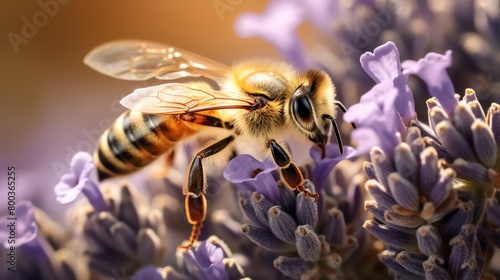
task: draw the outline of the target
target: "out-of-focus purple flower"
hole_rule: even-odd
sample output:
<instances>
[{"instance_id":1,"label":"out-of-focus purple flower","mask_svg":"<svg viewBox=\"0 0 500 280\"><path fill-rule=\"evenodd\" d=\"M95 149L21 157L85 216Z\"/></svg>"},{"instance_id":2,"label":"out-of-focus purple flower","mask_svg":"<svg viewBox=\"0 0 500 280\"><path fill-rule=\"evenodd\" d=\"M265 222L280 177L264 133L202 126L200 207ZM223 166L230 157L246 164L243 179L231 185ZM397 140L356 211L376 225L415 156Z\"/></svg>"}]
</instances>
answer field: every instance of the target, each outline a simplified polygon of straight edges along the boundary
<instances>
[{"instance_id":1,"label":"out-of-focus purple flower","mask_svg":"<svg viewBox=\"0 0 500 280\"><path fill-rule=\"evenodd\" d=\"M286 0L273 0L266 8L263 14L259 15L251 13L246 13L240 16L235 25L236 32L239 36L246 37L260 37L272 43L285 58L298 68L303 69L311 66L311 62L305 48L296 32L297 27L305 20L308 20L320 30L326 31L330 29L334 17L338 10L338 1L324 0L313 1L299 0L290 1Z\"/></svg>"},{"instance_id":2,"label":"out-of-focus purple flower","mask_svg":"<svg viewBox=\"0 0 500 280\"><path fill-rule=\"evenodd\" d=\"M486 214L488 222L484 224L484 228L485 234L492 244L498 248L500 248L500 192L496 191L494 195L486 200L486 206L487 204L486 210Z\"/></svg>"},{"instance_id":3,"label":"out-of-focus purple flower","mask_svg":"<svg viewBox=\"0 0 500 280\"><path fill-rule=\"evenodd\" d=\"M39 231L35 217L35 208L30 201L20 201L16 207L15 216L16 217L14 229L15 233L15 244L9 243L9 241L12 242L11 235L12 237L10 226L13 220L7 220L8 216L4 216L0 218L0 243L7 249L13 246L26 252L30 255L30 257L38 262L48 264L54 251L45 238L39 236ZM49 271L51 267L46 270Z\"/></svg>"},{"instance_id":4,"label":"out-of-focus purple flower","mask_svg":"<svg viewBox=\"0 0 500 280\"><path fill-rule=\"evenodd\" d=\"M145 279L150 280L179 280L202 279L242 279L246 277L241 266L232 257L232 253L227 245L222 240L215 236L211 236L203 242L198 242L186 252L178 251L176 252L177 263L176 267L170 265L163 267L159 267L150 265L143 267L134 274L131 280L141 280Z\"/></svg>"},{"instance_id":5,"label":"out-of-focus purple flower","mask_svg":"<svg viewBox=\"0 0 500 280\"><path fill-rule=\"evenodd\" d=\"M107 210L107 205L98 187L95 168L92 157L91 155L85 152L77 152L72 158L70 165L70 171L62 176L60 182L55 186L54 190L58 201L62 204L67 204L73 202L80 193L84 194L97 212Z\"/></svg>"},{"instance_id":6,"label":"out-of-focus purple flower","mask_svg":"<svg viewBox=\"0 0 500 280\"><path fill-rule=\"evenodd\" d=\"M190 250L184 254L184 258L186 266L186 268L190 275L194 276L198 279L229 279L223 262L224 258L224 253L222 249L209 242L205 240L195 249Z\"/></svg>"},{"instance_id":7,"label":"out-of-focus purple flower","mask_svg":"<svg viewBox=\"0 0 500 280\"><path fill-rule=\"evenodd\" d=\"M407 84L408 74L402 74L401 65L399 52L396 46L393 42L390 41L376 48L373 53L367 52L360 57L360 63L365 72L377 83L385 83L393 85L398 90L398 94L395 103L396 108L404 123L408 126L411 121L416 119L415 104L412 92ZM369 98L368 93L361 98Z\"/></svg>"},{"instance_id":8,"label":"out-of-focus purple flower","mask_svg":"<svg viewBox=\"0 0 500 280\"><path fill-rule=\"evenodd\" d=\"M319 0L315 1L303 0L294 0L294 2L301 8L304 13L305 18L309 21L318 29L327 33L331 28L335 17L338 13L340 8L340 1L336 0Z\"/></svg>"},{"instance_id":9,"label":"out-of-focus purple flower","mask_svg":"<svg viewBox=\"0 0 500 280\"><path fill-rule=\"evenodd\" d=\"M305 48L297 34L296 29L303 20L302 9L293 1L273 1L267 7L264 13L261 15L250 13L245 13L239 17L235 25L236 33L242 37L261 37L270 42L284 55L287 60L292 62L297 68L306 68L311 65Z\"/></svg>"},{"instance_id":10,"label":"out-of-focus purple flower","mask_svg":"<svg viewBox=\"0 0 500 280\"><path fill-rule=\"evenodd\" d=\"M455 97L455 91L451 80L446 70L446 68L450 67L452 62L451 54L453 53L449 49L444 55L433 53L428 53L424 58L417 61L409 60L403 62L401 66L405 69L405 73L414 74L421 78L427 85L430 93L433 97L437 98L439 102L447 114L451 117L453 116L454 110L458 103Z\"/></svg>"},{"instance_id":11,"label":"out-of-focus purple flower","mask_svg":"<svg viewBox=\"0 0 500 280\"><path fill-rule=\"evenodd\" d=\"M30 201L22 201L18 203L15 211L15 215L4 216L0 218L0 228L2 229L0 232L0 243L7 249L14 244L9 243L9 236L15 236L15 246L19 247L30 242L36 238L38 230L35 219L35 209ZM17 218L16 220L8 220L9 216ZM10 234L14 230L16 234Z\"/></svg>"},{"instance_id":12,"label":"out-of-focus purple flower","mask_svg":"<svg viewBox=\"0 0 500 280\"><path fill-rule=\"evenodd\" d=\"M257 192L264 194L265 197L271 201L279 201L279 191L274 178L271 172L278 168L270 161L266 158L262 163L250 155L244 154L232 159L229 163L223 174L225 178L241 189L250 193Z\"/></svg>"},{"instance_id":13,"label":"out-of-focus purple flower","mask_svg":"<svg viewBox=\"0 0 500 280\"><path fill-rule=\"evenodd\" d=\"M324 186L328 179L330 172L332 171L336 164L343 160L351 157L355 154L355 150L351 147L346 147L343 155L340 154L337 144L331 144L326 146L325 150L326 156L322 158L320 150L313 146L310 150L310 157L315 161L315 166L310 176L310 180L312 181L316 188L316 193L321 193Z\"/></svg>"},{"instance_id":14,"label":"out-of-focus purple flower","mask_svg":"<svg viewBox=\"0 0 500 280\"><path fill-rule=\"evenodd\" d=\"M399 144L399 139L397 135L398 128L403 125L394 105L396 99L398 95L398 91L393 85L386 83L381 83L376 85L367 93L362 97L360 103L351 106L344 116L344 121L355 123L358 128L352 132L352 138L358 145L356 149L358 154L362 154L368 152L372 147L377 146L381 147L385 153L392 155L395 146Z\"/></svg>"},{"instance_id":15,"label":"out-of-focus purple flower","mask_svg":"<svg viewBox=\"0 0 500 280\"><path fill-rule=\"evenodd\" d=\"M125 273L131 273L142 266L159 264L165 258L167 245L166 229L162 212L150 205L135 196L138 192L131 187L125 185L121 187L112 186L120 191L115 192L108 190L103 191L107 194L106 200L114 205L105 211L86 212L84 219L81 219L84 236L89 245L89 249L85 253L91 268L110 277L113 270L125 268Z\"/></svg>"}]
</instances>

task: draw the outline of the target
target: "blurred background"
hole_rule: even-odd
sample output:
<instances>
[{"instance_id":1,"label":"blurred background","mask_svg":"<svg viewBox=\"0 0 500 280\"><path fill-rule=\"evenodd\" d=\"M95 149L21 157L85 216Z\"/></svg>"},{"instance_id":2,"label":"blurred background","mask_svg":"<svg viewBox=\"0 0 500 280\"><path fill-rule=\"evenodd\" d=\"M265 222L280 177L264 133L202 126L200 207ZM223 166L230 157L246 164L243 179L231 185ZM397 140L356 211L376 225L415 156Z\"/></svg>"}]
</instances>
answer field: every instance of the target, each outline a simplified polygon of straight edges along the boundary
<instances>
[{"instance_id":1,"label":"blurred background","mask_svg":"<svg viewBox=\"0 0 500 280\"><path fill-rule=\"evenodd\" d=\"M279 53L268 43L260 39L246 39L237 37L233 30L233 25L237 16L245 11L261 12L268 2L263 0L255 1L167 1L163 0L133 1L68 1L44 0L39 1L0 1L0 32L3 36L0 45L1 62L0 67L1 90L0 109L0 170L2 200L6 191L7 166L16 166L17 200L29 199L46 210L54 219L65 215L53 194L53 188L63 173L68 169L71 157L78 150L92 152L100 133L124 110L118 102L123 96L132 92L135 88L147 86L146 82L134 82L118 80L102 75L83 64L82 60L90 50L100 44L117 39L142 39L167 43L202 55L227 64L251 56L266 56L280 58ZM1 207L0 212L7 211ZM7 202L1 201L0 206Z\"/></svg>"}]
</instances>

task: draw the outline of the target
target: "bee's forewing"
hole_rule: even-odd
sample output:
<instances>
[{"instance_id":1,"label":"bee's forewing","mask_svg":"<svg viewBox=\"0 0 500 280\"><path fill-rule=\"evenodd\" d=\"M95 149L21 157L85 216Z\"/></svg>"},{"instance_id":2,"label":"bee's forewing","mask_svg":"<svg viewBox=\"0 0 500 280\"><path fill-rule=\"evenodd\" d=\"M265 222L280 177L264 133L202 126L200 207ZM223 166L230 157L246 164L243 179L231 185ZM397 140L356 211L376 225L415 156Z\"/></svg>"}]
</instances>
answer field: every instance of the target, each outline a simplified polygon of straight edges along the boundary
<instances>
[{"instance_id":1,"label":"bee's forewing","mask_svg":"<svg viewBox=\"0 0 500 280\"><path fill-rule=\"evenodd\" d=\"M101 73L117 78L127 80L146 80L152 78L170 81L186 77L198 77L203 76L214 80L219 84L224 75L230 68L225 65L204 57L169 45L149 41L129 40L119 40L106 43L99 46L90 51L84 59L84 63Z\"/></svg>"}]
</instances>

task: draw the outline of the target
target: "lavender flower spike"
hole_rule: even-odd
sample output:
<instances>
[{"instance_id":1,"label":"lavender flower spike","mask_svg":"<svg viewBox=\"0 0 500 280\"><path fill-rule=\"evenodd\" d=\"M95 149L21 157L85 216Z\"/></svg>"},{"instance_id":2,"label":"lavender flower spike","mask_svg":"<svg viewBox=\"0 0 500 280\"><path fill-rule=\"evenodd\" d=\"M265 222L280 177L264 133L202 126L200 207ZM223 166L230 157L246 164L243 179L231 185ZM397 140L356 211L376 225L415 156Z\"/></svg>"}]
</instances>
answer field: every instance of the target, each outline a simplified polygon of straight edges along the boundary
<instances>
[{"instance_id":1,"label":"lavender flower spike","mask_svg":"<svg viewBox=\"0 0 500 280\"><path fill-rule=\"evenodd\" d=\"M67 204L73 202L80 193L81 192L85 195L94 208L96 212L103 211L108 209L107 205L98 187L95 166L94 167L92 156L85 152L77 152L72 158L70 165L70 171L62 176L60 182L55 186L54 190L58 201L62 204Z\"/></svg>"},{"instance_id":2,"label":"lavender flower spike","mask_svg":"<svg viewBox=\"0 0 500 280\"><path fill-rule=\"evenodd\" d=\"M454 95L455 93L453 85L446 69L451 66L451 57L452 53L450 49L444 55L433 53L428 53L424 58L417 61L408 60L403 62L402 66L408 74L414 74L421 78L427 84L430 94L438 99L439 102L450 118L453 116L454 110L458 103Z\"/></svg>"}]
</instances>

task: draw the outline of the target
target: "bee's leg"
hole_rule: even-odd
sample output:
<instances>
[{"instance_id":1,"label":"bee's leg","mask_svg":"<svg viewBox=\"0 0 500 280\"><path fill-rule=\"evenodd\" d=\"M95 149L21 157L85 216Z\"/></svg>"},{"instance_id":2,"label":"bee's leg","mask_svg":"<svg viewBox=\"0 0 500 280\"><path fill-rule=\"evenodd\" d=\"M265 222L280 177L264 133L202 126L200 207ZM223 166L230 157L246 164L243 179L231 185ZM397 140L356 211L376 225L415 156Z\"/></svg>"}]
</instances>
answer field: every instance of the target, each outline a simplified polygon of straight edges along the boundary
<instances>
[{"instance_id":1,"label":"bee's leg","mask_svg":"<svg viewBox=\"0 0 500 280\"><path fill-rule=\"evenodd\" d=\"M202 223L206 216L207 203L204 194L207 188L206 177L203 170L202 159L213 155L223 150L234 140L234 136L229 136L205 148L197 153L189 165L188 171L183 188L183 192L186 196L185 207L186 212L189 223L193 225L190 238L187 244L178 247L178 249L189 249L198 238L201 232Z\"/></svg>"},{"instance_id":2,"label":"bee's leg","mask_svg":"<svg viewBox=\"0 0 500 280\"><path fill-rule=\"evenodd\" d=\"M320 198L318 194L312 194L308 188L304 187L304 181L303 176L301 172L297 166L292 162L289 154L283 146L279 145L273 138L267 143L270 149L274 160L276 164L280 169L280 173L283 180L288 187L293 190L297 190L304 193L306 197L313 197L316 201Z\"/></svg>"}]
</instances>

